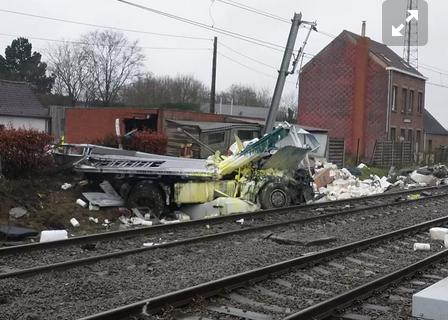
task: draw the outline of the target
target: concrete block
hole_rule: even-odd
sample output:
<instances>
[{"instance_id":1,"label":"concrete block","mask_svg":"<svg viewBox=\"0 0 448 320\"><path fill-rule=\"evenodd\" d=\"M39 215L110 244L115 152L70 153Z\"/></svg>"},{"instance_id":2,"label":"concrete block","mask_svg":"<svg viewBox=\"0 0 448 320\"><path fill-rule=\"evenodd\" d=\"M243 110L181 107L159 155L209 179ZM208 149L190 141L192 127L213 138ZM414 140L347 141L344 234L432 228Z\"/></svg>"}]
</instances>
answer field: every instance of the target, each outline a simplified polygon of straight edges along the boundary
<instances>
[{"instance_id":1,"label":"concrete block","mask_svg":"<svg viewBox=\"0 0 448 320\"><path fill-rule=\"evenodd\" d=\"M413 295L412 308L412 315L419 318L435 320L448 320L448 277Z\"/></svg>"}]
</instances>

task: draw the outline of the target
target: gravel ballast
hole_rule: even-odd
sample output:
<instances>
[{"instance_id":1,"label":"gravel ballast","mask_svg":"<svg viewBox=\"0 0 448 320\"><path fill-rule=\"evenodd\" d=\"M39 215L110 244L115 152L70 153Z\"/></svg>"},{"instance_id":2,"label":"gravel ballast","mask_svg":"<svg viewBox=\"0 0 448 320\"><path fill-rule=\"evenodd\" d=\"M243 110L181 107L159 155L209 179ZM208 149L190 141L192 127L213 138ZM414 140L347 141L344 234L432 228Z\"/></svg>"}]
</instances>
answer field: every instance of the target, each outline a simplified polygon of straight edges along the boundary
<instances>
[{"instance_id":1,"label":"gravel ballast","mask_svg":"<svg viewBox=\"0 0 448 320\"><path fill-rule=\"evenodd\" d=\"M265 215L252 220L245 220L243 224L232 221L222 223L188 227L170 230L160 233L144 236L101 243L97 250L85 250L83 246L71 246L33 252L17 255L11 255L0 258L0 269L7 267L5 270L16 269L24 269L67 261L76 260L111 253L138 248L144 243L160 243L205 236L225 232L290 221L331 213L343 210L344 206L339 207L327 207L324 212L320 209L303 210L283 214ZM368 203L362 202L357 202L355 208L363 207L367 205L377 205L389 201L394 202L398 195L389 195L381 199L369 200ZM324 220L327 222L335 223L346 220L351 215L364 215L369 216L369 211L345 215ZM410 204L403 200L401 205L392 208L387 212L398 212ZM441 189L433 194L440 194L448 192L448 190ZM433 200L428 199L421 202L415 202L417 206ZM345 209L349 210L354 209L353 206Z\"/></svg>"},{"instance_id":2,"label":"gravel ballast","mask_svg":"<svg viewBox=\"0 0 448 320\"><path fill-rule=\"evenodd\" d=\"M284 275L257 283L252 287L235 290L230 293L225 294L226 298L214 298L207 300L204 304L210 304L220 307L238 308L271 316L275 320L279 320L291 314L307 308L391 273L413 264L445 249L442 242L431 241L431 251L413 251L413 243L424 238L429 239L428 234L420 233L418 238L414 235L381 243L378 248L372 247L357 253L352 253L345 257L336 258L331 260L332 265L325 263L291 272ZM411 314L409 308L409 301L401 301L397 303L386 300L383 295L378 298L374 297L365 302L392 308L386 319L404 319ZM224 315L207 310L198 306L187 306L177 310L187 315L207 317L211 319L226 319ZM430 269L425 273L433 275L448 276L447 269L442 269L439 264L438 268ZM160 319L169 320L170 314L149 316L148 319ZM411 287L405 283L399 285L393 294L397 296L403 296L403 292L399 292L403 286ZM354 307L358 314L372 316L372 312ZM249 304L236 300L242 297L263 305ZM271 295L262 294L263 289L269 290ZM433 283L435 280L424 279L424 281ZM272 297L272 292L279 295Z\"/></svg>"},{"instance_id":3,"label":"gravel ballast","mask_svg":"<svg viewBox=\"0 0 448 320\"><path fill-rule=\"evenodd\" d=\"M73 319L103 311L223 277L297 257L305 253L321 250L378 235L440 217L445 216L447 199L443 198L437 200L409 203L397 207L383 208L327 220L324 224L318 221L302 225L295 225L269 230L277 235L285 232L298 234L305 237L326 235L335 237L337 241L326 246L308 247L282 245L269 240L264 240L265 233L253 233L220 240L151 251L121 258L106 260L87 266L70 269L66 271L44 274L25 279L8 279L0 280L1 293L3 302L0 306L0 313L7 319L19 319L27 313L37 316L37 319Z\"/></svg>"}]
</instances>

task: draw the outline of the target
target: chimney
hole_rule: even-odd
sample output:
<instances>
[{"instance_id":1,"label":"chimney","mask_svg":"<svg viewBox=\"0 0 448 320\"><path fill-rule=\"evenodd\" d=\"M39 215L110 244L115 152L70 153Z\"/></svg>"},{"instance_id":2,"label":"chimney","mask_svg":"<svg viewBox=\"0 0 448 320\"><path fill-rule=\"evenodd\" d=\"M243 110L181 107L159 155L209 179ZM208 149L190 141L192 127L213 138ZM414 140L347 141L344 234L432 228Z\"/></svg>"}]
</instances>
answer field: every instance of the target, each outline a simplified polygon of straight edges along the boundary
<instances>
[{"instance_id":1,"label":"chimney","mask_svg":"<svg viewBox=\"0 0 448 320\"><path fill-rule=\"evenodd\" d=\"M362 25L362 31L361 36L364 37L366 36L366 21L361 21L363 22Z\"/></svg>"},{"instance_id":2,"label":"chimney","mask_svg":"<svg viewBox=\"0 0 448 320\"><path fill-rule=\"evenodd\" d=\"M361 160L365 154L366 140L365 134L367 122L367 109L368 105L367 98L367 92L369 56L370 39L365 36L366 23L363 20L362 31L362 36L358 38L356 42L355 55L354 82L354 103L353 112L352 149L352 153L356 154L359 147L359 155Z\"/></svg>"}]
</instances>

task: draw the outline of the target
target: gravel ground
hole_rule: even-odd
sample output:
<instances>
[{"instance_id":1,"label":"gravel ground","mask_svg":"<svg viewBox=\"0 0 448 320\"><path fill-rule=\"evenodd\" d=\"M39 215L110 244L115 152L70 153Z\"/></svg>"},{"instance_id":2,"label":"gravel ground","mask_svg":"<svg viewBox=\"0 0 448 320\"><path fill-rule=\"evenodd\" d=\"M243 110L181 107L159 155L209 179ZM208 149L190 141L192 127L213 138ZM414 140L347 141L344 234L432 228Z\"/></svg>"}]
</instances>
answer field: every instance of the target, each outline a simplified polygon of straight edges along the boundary
<instances>
[{"instance_id":1,"label":"gravel ground","mask_svg":"<svg viewBox=\"0 0 448 320\"><path fill-rule=\"evenodd\" d=\"M37 251L24 254L0 257L0 270L23 269L90 257L110 253L133 249L141 247L143 243L159 243L204 236L219 233L238 230L265 225L290 221L314 216L317 214L326 214L337 211L342 211L345 207L327 207L324 211L317 209L265 216L256 219L244 221L242 225L233 221L223 223L175 229L161 233L102 243L97 250L85 250L83 246L72 246L41 251ZM369 200L369 202L357 203L356 208L368 205L380 204L386 201L394 201L398 196L390 196L385 199ZM397 212L410 205L405 203L401 206L386 210L393 210L390 212ZM336 218L325 220L331 223L337 223L341 221L341 217L334 217ZM367 217L370 215L369 211L353 214L357 216L361 214ZM442 193L448 192L442 189L437 192ZM353 204L352 207L347 209L353 209ZM349 216L344 216L343 219Z\"/></svg>"},{"instance_id":2,"label":"gravel ground","mask_svg":"<svg viewBox=\"0 0 448 320\"><path fill-rule=\"evenodd\" d=\"M377 235L439 217L444 215L448 199L441 199L428 202L409 203L399 207L392 207L390 213L384 208L348 216L344 220L340 217L323 225L318 222L273 229L275 233L290 232L301 236L320 235L336 236L337 241L327 246L309 247L291 246L278 244L270 240L263 240L264 233L253 233L220 240L151 251L118 259L105 260L92 265L70 269L66 271L44 274L27 279L8 279L0 280L1 294L0 313L5 320L20 319L26 314L31 314L39 319L74 319L184 288L289 259L295 258L307 252L316 251ZM27 306L26 311L21 307Z\"/></svg>"},{"instance_id":3,"label":"gravel ground","mask_svg":"<svg viewBox=\"0 0 448 320\"><path fill-rule=\"evenodd\" d=\"M347 313L351 313L370 316L377 320L393 320L397 319L406 320L416 320L412 315L412 295L430 286L438 281L438 280L417 277L413 277L411 281L421 281L427 283L424 285L418 285L412 284L408 281L401 282L395 287L389 288L378 295L373 296L362 303L365 303L390 307L390 311L386 312L376 311L362 308L358 306L354 306L344 311ZM436 275L444 278L448 276L447 263L436 264L433 268L426 271L425 274Z\"/></svg>"},{"instance_id":4,"label":"gravel ground","mask_svg":"<svg viewBox=\"0 0 448 320\"><path fill-rule=\"evenodd\" d=\"M381 277L419 261L444 249L440 242L431 242L431 251L413 251L413 243L418 240L413 236L382 243L379 248L370 248L361 252L332 260L338 267L326 264L320 264L314 267L301 270L258 283L255 287L236 290L222 298L207 300L204 304L210 304L220 307L238 308L271 316L275 320L280 320L290 314L294 313ZM379 297L375 297L363 302L385 306L390 306L392 310L379 318L380 313L363 309L355 306L345 312L375 317L373 319L413 319L409 316L412 311L412 293L403 293L402 287L412 287L412 285L404 283L395 288L385 291ZM227 319L225 315L206 310L200 306L188 306L178 310L187 315L193 315L207 317L211 319ZM442 265L435 269L431 269L425 274L448 276L447 270L442 271ZM260 292L259 287L267 289L282 296L269 296ZM170 319L170 314L147 317L149 319ZM239 300L241 296L262 305L243 303ZM420 237L429 239L429 235L422 233ZM364 263L360 264L348 259L355 259ZM430 285L436 281L424 279ZM396 296L404 298L397 301ZM425 288L420 286L419 290Z\"/></svg>"}]
</instances>

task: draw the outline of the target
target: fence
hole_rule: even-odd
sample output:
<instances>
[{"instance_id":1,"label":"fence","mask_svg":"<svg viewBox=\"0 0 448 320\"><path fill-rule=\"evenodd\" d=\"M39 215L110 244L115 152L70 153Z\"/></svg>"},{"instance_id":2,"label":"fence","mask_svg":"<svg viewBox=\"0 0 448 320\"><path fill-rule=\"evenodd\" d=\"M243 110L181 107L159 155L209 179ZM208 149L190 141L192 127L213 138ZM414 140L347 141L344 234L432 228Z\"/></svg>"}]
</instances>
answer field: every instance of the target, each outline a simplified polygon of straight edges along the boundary
<instances>
[{"instance_id":1,"label":"fence","mask_svg":"<svg viewBox=\"0 0 448 320\"><path fill-rule=\"evenodd\" d=\"M345 163L345 139L343 138L329 138L329 148L328 161L332 163L337 165L339 167L343 167Z\"/></svg>"},{"instance_id":2,"label":"fence","mask_svg":"<svg viewBox=\"0 0 448 320\"><path fill-rule=\"evenodd\" d=\"M441 148L436 148L434 151L434 163L444 163L448 162L448 150L447 148L439 147Z\"/></svg>"},{"instance_id":3,"label":"fence","mask_svg":"<svg viewBox=\"0 0 448 320\"><path fill-rule=\"evenodd\" d=\"M413 163L413 156L412 143L410 142L381 141L377 140L375 146L371 162L372 165L388 166L395 165L408 165Z\"/></svg>"}]
</instances>

